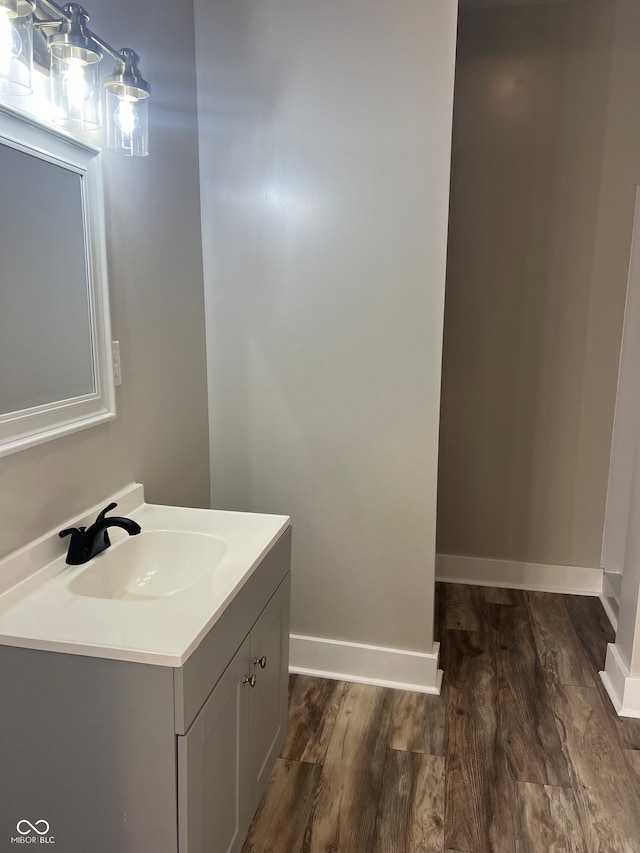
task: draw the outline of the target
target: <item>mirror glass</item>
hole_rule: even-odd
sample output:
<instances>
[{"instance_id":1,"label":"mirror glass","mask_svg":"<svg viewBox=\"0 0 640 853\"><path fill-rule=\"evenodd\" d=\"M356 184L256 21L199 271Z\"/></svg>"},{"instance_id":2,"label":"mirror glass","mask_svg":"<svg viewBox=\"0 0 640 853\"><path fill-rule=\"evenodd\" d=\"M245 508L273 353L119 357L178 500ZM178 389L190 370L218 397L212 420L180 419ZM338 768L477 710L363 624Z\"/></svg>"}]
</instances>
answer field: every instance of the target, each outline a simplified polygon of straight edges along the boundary
<instances>
[{"instance_id":1,"label":"mirror glass","mask_svg":"<svg viewBox=\"0 0 640 853\"><path fill-rule=\"evenodd\" d=\"M115 416L110 358L102 188L99 151L28 115L0 106L0 365L0 456Z\"/></svg>"},{"instance_id":2,"label":"mirror glass","mask_svg":"<svg viewBox=\"0 0 640 853\"><path fill-rule=\"evenodd\" d=\"M88 286L85 260L80 177L76 174L7 146L0 148L0 174L2 178L2 199L12 202L0 204L0 255L4 285L0 321L0 415L94 392L95 387L91 346ZM54 212L58 210L55 199L65 199L64 215L51 215L49 205L53 201Z\"/></svg>"}]
</instances>

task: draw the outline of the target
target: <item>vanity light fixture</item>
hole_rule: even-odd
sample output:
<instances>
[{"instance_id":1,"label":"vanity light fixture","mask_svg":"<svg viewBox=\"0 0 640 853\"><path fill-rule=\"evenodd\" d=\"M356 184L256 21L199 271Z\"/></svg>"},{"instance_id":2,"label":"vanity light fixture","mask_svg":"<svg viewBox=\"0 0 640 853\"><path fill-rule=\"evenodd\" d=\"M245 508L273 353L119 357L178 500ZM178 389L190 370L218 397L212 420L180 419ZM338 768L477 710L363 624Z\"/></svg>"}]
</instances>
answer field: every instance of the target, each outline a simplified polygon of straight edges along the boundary
<instances>
[{"instance_id":1,"label":"vanity light fixture","mask_svg":"<svg viewBox=\"0 0 640 853\"><path fill-rule=\"evenodd\" d=\"M104 80L107 94L108 138L108 146L111 150L134 156L142 156L147 153L148 143L148 100L150 93L150 85L140 76L138 55L132 49L124 48L119 53L113 73Z\"/></svg>"},{"instance_id":2,"label":"vanity light fixture","mask_svg":"<svg viewBox=\"0 0 640 853\"><path fill-rule=\"evenodd\" d=\"M138 55L128 47L117 51L88 27L89 15L82 6L72 2L62 7L52 0L0 0L0 95L30 94L33 59L33 32L39 29L47 46L51 98L54 108L54 122L71 130L88 130L100 128L102 124L102 89L100 71L102 59L107 55L115 61L115 70L104 80L107 102L107 127L108 147L115 152L130 156L145 156L148 152L148 102L151 86L141 77Z\"/></svg>"}]
</instances>

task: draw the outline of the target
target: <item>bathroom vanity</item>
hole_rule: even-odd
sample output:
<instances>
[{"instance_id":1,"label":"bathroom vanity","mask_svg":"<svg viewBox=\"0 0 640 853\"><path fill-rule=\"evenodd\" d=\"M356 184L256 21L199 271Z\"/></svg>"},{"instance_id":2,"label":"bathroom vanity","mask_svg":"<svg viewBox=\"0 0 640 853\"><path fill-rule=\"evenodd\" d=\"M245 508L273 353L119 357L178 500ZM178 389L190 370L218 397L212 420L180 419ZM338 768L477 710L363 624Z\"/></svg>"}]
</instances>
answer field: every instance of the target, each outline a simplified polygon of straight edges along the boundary
<instances>
[{"instance_id":1,"label":"bathroom vanity","mask_svg":"<svg viewBox=\"0 0 640 853\"><path fill-rule=\"evenodd\" d=\"M143 528L215 536L226 546L214 571L195 580L187 589L158 593L159 587L144 587L149 576L127 592L99 591L77 580L90 570L99 571L101 555L86 566L68 567L60 557L0 596L0 676L2 687L0 742L0 851L15 849L18 843L53 843L65 853L231 853L239 851L286 734L291 532L288 518L144 506L131 514ZM112 555L125 554L126 540L113 538Z\"/></svg>"}]
</instances>

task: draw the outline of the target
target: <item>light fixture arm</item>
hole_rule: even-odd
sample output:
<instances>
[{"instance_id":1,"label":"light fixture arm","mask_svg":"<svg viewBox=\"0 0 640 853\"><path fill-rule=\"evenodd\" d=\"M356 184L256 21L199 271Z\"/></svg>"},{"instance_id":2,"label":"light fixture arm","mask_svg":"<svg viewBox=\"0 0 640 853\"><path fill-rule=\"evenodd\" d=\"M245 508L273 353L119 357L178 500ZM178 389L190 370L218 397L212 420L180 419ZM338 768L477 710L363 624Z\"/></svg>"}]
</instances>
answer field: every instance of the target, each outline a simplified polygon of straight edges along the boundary
<instances>
[{"instance_id":1,"label":"light fixture arm","mask_svg":"<svg viewBox=\"0 0 640 853\"><path fill-rule=\"evenodd\" d=\"M121 56L119 52L112 47L105 41L94 33L92 31L92 36L95 42L107 53L116 61L121 61Z\"/></svg>"},{"instance_id":2,"label":"light fixture arm","mask_svg":"<svg viewBox=\"0 0 640 853\"><path fill-rule=\"evenodd\" d=\"M48 28L54 28L59 29L68 18L62 7L51 0L34 0L34 15L33 19L34 27L39 29ZM36 12L41 15L48 13L54 17L48 18L38 17L34 16Z\"/></svg>"},{"instance_id":3,"label":"light fixture arm","mask_svg":"<svg viewBox=\"0 0 640 853\"><path fill-rule=\"evenodd\" d=\"M33 22L34 29L41 30L47 29L51 29L58 30L62 25L63 21L56 19L51 19L37 18L34 13Z\"/></svg>"}]
</instances>

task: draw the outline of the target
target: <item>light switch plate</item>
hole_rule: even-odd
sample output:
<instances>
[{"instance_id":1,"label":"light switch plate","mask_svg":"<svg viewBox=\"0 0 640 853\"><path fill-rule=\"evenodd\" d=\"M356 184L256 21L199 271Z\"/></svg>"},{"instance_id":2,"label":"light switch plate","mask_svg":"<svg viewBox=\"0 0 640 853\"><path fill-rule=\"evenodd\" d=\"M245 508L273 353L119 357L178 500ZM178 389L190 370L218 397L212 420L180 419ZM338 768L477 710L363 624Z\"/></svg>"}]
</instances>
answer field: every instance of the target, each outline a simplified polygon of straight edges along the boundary
<instances>
[{"instance_id":1,"label":"light switch plate","mask_svg":"<svg viewBox=\"0 0 640 853\"><path fill-rule=\"evenodd\" d=\"M122 379L120 355L119 341L112 341L112 352L113 374L115 386L120 386L122 383Z\"/></svg>"}]
</instances>

